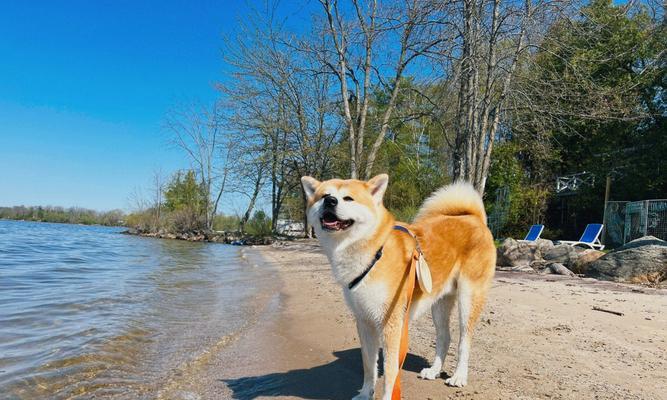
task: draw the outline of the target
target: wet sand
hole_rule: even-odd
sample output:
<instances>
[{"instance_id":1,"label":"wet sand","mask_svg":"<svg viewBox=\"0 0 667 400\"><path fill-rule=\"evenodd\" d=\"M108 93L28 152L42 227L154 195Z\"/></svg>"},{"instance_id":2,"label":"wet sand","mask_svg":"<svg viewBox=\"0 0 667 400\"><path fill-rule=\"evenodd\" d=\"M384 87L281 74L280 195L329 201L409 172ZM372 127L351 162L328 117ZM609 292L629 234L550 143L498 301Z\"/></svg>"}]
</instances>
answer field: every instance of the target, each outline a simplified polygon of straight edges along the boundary
<instances>
[{"instance_id":1,"label":"wet sand","mask_svg":"<svg viewBox=\"0 0 667 400\"><path fill-rule=\"evenodd\" d=\"M434 329L429 315L425 315L411 327L410 351L403 373L404 399L667 399L667 291L579 279L498 272L473 341L469 384L463 389L446 387L443 379L423 381L416 376L434 354ZM281 247L258 247L247 251L252 256L260 255L270 267L278 270L280 293L266 307L252 326L240 336L227 339L191 368L187 368L161 391L162 398L199 399L349 399L357 393L362 381L361 359L352 316L345 306L340 289L333 281L326 258L320 252L315 242L294 242ZM453 343L445 363L445 375L454 371L457 336L456 317L452 319ZM621 316L593 310L594 306L625 313ZM377 387L376 398L381 398L381 377Z\"/></svg>"}]
</instances>

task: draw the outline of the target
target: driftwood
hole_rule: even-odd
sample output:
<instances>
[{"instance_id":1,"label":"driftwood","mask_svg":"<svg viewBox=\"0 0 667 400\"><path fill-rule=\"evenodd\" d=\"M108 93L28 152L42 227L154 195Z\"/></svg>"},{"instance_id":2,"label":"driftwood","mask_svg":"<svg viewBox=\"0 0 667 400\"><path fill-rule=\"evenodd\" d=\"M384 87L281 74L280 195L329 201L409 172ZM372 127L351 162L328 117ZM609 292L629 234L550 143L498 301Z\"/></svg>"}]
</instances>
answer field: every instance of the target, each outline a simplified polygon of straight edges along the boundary
<instances>
[{"instance_id":1,"label":"driftwood","mask_svg":"<svg viewBox=\"0 0 667 400\"><path fill-rule=\"evenodd\" d=\"M620 316L623 316L624 314L624 313L616 311L606 309L594 306L593 309L593 310L598 311L609 313Z\"/></svg>"},{"instance_id":2,"label":"driftwood","mask_svg":"<svg viewBox=\"0 0 667 400\"><path fill-rule=\"evenodd\" d=\"M556 262L548 264L548 268L550 269L552 273L560 275L569 276L575 276L575 274L561 263L554 263Z\"/></svg>"}]
</instances>

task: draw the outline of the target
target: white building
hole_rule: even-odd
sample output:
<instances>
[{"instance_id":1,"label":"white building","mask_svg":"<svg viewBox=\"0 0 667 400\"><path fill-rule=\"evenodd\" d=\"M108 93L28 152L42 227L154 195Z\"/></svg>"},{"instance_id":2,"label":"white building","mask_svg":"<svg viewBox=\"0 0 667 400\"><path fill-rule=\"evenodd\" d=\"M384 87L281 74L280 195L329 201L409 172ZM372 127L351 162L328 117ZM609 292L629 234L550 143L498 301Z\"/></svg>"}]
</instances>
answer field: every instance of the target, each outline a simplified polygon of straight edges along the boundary
<instances>
[{"instance_id":1,"label":"white building","mask_svg":"<svg viewBox=\"0 0 667 400\"><path fill-rule=\"evenodd\" d=\"M277 232L284 235L291 236L299 236L303 235L304 229L304 223L292 220L282 219L277 219Z\"/></svg>"}]
</instances>

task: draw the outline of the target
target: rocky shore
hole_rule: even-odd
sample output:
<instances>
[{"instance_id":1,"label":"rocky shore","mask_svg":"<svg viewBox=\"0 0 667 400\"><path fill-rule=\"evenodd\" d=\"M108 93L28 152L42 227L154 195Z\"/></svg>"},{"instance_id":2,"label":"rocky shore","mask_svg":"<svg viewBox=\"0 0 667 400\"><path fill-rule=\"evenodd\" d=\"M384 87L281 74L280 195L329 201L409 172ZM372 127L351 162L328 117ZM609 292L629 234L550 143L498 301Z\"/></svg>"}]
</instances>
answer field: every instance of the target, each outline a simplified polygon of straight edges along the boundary
<instances>
[{"instance_id":1,"label":"rocky shore","mask_svg":"<svg viewBox=\"0 0 667 400\"><path fill-rule=\"evenodd\" d=\"M507 238L498 248L497 253L497 270L545 274L553 274L629 283L642 284L654 286L667 286L667 242L651 236L647 236L635 240L613 250L606 252L563 244L554 243L548 240L540 239L534 242L519 241Z\"/></svg>"},{"instance_id":2,"label":"rocky shore","mask_svg":"<svg viewBox=\"0 0 667 400\"><path fill-rule=\"evenodd\" d=\"M216 232L198 231L180 232L176 233L163 230L155 231L142 230L134 228L130 228L122 233L124 234L164 239L181 240L193 242L205 242L220 243L238 245L271 245L277 238L273 236L254 236L241 234L240 232Z\"/></svg>"}]
</instances>

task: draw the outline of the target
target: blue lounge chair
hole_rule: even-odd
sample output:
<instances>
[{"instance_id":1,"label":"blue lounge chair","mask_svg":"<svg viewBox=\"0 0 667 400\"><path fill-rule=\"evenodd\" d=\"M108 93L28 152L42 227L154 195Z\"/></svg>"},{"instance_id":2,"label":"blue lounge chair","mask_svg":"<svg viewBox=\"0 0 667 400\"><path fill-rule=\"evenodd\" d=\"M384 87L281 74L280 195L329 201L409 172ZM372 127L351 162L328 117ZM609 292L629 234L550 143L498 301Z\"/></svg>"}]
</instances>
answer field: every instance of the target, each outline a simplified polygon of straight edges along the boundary
<instances>
[{"instance_id":1,"label":"blue lounge chair","mask_svg":"<svg viewBox=\"0 0 667 400\"><path fill-rule=\"evenodd\" d=\"M533 242L540 238L540 236L544 228L544 225L538 224L534 224L536 225L532 225L524 239L520 241L530 242Z\"/></svg>"},{"instance_id":2,"label":"blue lounge chair","mask_svg":"<svg viewBox=\"0 0 667 400\"><path fill-rule=\"evenodd\" d=\"M600 243L599 237L601 233L603 228L603 224L588 224L586 227L584 232L579 240L580 241L559 241L559 243L568 244L572 246L576 246L581 245L589 247L592 249L604 250L604 245Z\"/></svg>"}]
</instances>

